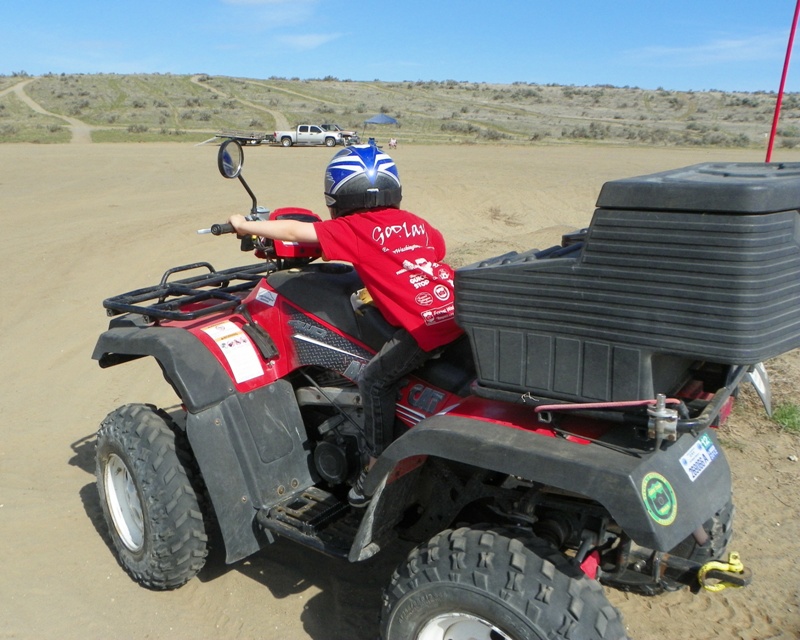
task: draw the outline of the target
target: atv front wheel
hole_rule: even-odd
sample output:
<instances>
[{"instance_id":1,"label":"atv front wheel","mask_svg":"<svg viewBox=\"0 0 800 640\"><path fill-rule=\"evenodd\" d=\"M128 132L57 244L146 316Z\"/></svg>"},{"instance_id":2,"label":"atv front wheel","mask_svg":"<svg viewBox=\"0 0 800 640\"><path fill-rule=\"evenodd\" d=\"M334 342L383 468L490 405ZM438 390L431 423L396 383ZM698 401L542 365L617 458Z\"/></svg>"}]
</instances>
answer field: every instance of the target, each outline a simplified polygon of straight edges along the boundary
<instances>
[{"instance_id":1,"label":"atv front wheel","mask_svg":"<svg viewBox=\"0 0 800 640\"><path fill-rule=\"evenodd\" d=\"M397 569L385 594L382 621L382 637L386 640L513 640L575 638L600 640L626 638L624 626L618 612L610 605L600 585L587 577L573 564L548 543L523 531L486 527L443 531L411 552L405 564Z\"/></svg>"},{"instance_id":2,"label":"atv front wheel","mask_svg":"<svg viewBox=\"0 0 800 640\"><path fill-rule=\"evenodd\" d=\"M207 554L207 535L197 495L190 480L191 458L185 438L166 414L149 405L132 404L121 407L107 416L97 433L96 456L96 479L103 513L119 562L136 582L151 589L162 590L177 588L195 576L204 565Z\"/></svg>"}]
</instances>

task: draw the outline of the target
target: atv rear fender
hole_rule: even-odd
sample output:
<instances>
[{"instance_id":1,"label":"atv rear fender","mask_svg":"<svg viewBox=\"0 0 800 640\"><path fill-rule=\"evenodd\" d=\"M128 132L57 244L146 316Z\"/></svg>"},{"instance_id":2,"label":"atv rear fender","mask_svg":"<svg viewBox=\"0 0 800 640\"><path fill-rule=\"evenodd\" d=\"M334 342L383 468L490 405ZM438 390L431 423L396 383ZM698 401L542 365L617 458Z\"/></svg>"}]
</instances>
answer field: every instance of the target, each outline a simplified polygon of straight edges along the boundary
<instances>
[{"instance_id":1,"label":"atv rear fender","mask_svg":"<svg viewBox=\"0 0 800 640\"><path fill-rule=\"evenodd\" d=\"M596 444L581 444L491 422L456 416L438 415L423 421L388 447L367 478L365 489L368 494L377 491L369 512L380 513L385 479L404 461L415 456L432 456L516 476L587 497L602 505L618 525L639 545L662 552L672 549L728 503L731 497L731 476L729 467L713 430L708 429L695 436L687 433L663 450L636 455ZM374 530L380 525L368 516L362 523L362 528L350 556L353 561L373 552L365 549L379 536ZM697 454L699 446L712 459L693 481L680 460L690 449Z\"/></svg>"}]
</instances>

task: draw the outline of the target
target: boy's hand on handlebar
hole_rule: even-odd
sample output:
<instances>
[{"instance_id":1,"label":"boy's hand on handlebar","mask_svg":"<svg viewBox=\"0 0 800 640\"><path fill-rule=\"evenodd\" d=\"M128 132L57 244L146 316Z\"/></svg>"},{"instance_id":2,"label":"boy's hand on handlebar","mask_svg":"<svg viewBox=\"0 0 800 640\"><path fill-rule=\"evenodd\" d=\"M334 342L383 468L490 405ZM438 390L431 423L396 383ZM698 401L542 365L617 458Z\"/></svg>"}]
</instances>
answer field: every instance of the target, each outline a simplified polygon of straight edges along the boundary
<instances>
[{"instance_id":1,"label":"boy's hand on handlebar","mask_svg":"<svg viewBox=\"0 0 800 640\"><path fill-rule=\"evenodd\" d=\"M229 216L228 224L232 225L238 235L256 235L264 238L289 242L315 243L319 242L313 223L297 220L288 219L270 220L250 220L239 214Z\"/></svg>"},{"instance_id":2,"label":"boy's hand on handlebar","mask_svg":"<svg viewBox=\"0 0 800 640\"><path fill-rule=\"evenodd\" d=\"M241 235L240 230L241 225L246 222L246 218L240 214L233 214L228 218L228 223L232 225L237 232Z\"/></svg>"}]
</instances>

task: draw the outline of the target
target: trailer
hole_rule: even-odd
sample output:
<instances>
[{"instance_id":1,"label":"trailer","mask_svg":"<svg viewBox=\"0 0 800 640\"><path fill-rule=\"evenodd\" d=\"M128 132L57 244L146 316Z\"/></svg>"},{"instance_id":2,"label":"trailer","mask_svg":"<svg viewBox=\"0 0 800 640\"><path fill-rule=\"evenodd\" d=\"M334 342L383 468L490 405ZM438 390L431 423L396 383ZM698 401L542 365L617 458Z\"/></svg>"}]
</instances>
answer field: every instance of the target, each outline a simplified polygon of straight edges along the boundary
<instances>
[{"instance_id":1,"label":"trailer","mask_svg":"<svg viewBox=\"0 0 800 640\"><path fill-rule=\"evenodd\" d=\"M271 143L275 141L274 135L270 133L253 131L233 130L223 130L215 134L215 137L219 138L232 139L237 140L240 144L252 146Z\"/></svg>"}]
</instances>

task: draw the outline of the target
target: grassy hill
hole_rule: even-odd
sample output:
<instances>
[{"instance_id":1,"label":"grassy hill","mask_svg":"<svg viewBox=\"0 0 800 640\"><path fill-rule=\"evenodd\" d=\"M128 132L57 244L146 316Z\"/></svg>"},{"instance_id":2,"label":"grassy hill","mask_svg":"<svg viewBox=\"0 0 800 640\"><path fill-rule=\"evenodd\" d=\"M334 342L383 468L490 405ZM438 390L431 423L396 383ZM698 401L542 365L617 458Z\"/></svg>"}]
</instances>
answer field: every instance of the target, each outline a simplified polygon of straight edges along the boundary
<instances>
[{"instance_id":1,"label":"grassy hill","mask_svg":"<svg viewBox=\"0 0 800 640\"><path fill-rule=\"evenodd\" d=\"M0 142L66 142L72 137L68 126L78 121L92 128L92 141L201 141L224 129L272 132L275 128L305 122L334 122L364 133L364 120L380 112L398 118L400 127L370 126L365 133L382 139L395 135L402 143L537 144L592 143L652 145L763 147L771 126L776 97L775 93L686 92L603 86L584 87L519 83L508 85L449 81L357 82L330 78L309 80L274 78L260 80L217 76L80 74L36 76L0 76ZM785 95L777 145L791 148L800 144L800 94ZM25 80L24 93L42 108L36 111L13 88Z\"/></svg>"}]
</instances>

